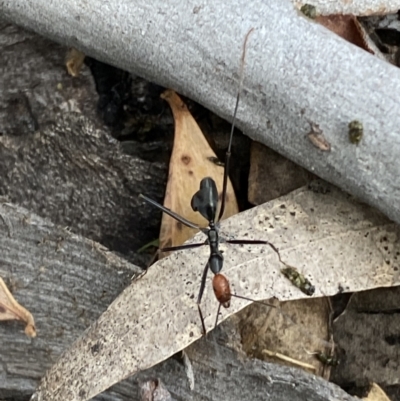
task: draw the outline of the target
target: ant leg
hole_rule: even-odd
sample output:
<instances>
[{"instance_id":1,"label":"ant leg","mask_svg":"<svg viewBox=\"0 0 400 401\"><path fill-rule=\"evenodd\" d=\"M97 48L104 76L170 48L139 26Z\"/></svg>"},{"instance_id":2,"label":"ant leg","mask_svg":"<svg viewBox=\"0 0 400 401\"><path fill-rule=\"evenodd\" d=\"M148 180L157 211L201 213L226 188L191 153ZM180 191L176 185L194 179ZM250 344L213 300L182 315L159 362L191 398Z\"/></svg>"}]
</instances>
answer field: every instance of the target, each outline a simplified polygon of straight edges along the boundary
<instances>
[{"instance_id":1,"label":"ant leg","mask_svg":"<svg viewBox=\"0 0 400 401\"><path fill-rule=\"evenodd\" d=\"M216 328L218 323L219 315L221 307L222 304L220 302L219 304L216 317L214 328Z\"/></svg>"},{"instance_id":2,"label":"ant leg","mask_svg":"<svg viewBox=\"0 0 400 401\"><path fill-rule=\"evenodd\" d=\"M205 326L204 319L201 309L200 304L197 304L198 308L198 311L200 316L202 327L202 335L205 336L206 334L206 330Z\"/></svg>"},{"instance_id":3,"label":"ant leg","mask_svg":"<svg viewBox=\"0 0 400 401\"><path fill-rule=\"evenodd\" d=\"M280 307L276 305L263 301L254 300L254 299L247 297L235 294L231 294L231 296L236 298L245 300L250 301L254 303L263 305L277 309L281 312L279 313L283 313L284 312L280 311Z\"/></svg>"},{"instance_id":4,"label":"ant leg","mask_svg":"<svg viewBox=\"0 0 400 401\"><path fill-rule=\"evenodd\" d=\"M203 271L200 288L197 300L197 304L200 304L204 292L206 281L208 271L209 267L209 261L208 261Z\"/></svg>"},{"instance_id":5,"label":"ant leg","mask_svg":"<svg viewBox=\"0 0 400 401\"><path fill-rule=\"evenodd\" d=\"M150 267L156 260L160 253L164 252L175 251L183 249L197 248L206 244L206 242L201 243L190 244L179 246L173 247L169 247L158 249L156 253L154 254L144 270L145 271L136 277L140 278L145 275Z\"/></svg>"},{"instance_id":6,"label":"ant leg","mask_svg":"<svg viewBox=\"0 0 400 401\"><path fill-rule=\"evenodd\" d=\"M254 244L268 245L271 247L278 256L280 262L284 264L286 264L282 261L281 256L279 250L271 243L267 241L259 240L226 240L225 242L232 244L247 244L252 245L250 244L256 245Z\"/></svg>"},{"instance_id":7,"label":"ant leg","mask_svg":"<svg viewBox=\"0 0 400 401\"><path fill-rule=\"evenodd\" d=\"M202 333L204 337L206 334L206 330L204 322L204 318L201 309L200 305L202 297L204 292L209 265L209 261L208 261L203 271L201 282L200 289L197 300L197 304L200 317L202 326Z\"/></svg>"},{"instance_id":8,"label":"ant leg","mask_svg":"<svg viewBox=\"0 0 400 401\"><path fill-rule=\"evenodd\" d=\"M185 249L196 248L201 246L206 245L207 241L200 243L189 244L178 246L171 247L167 247L159 249L160 252L167 252L181 250Z\"/></svg>"},{"instance_id":9,"label":"ant leg","mask_svg":"<svg viewBox=\"0 0 400 401\"><path fill-rule=\"evenodd\" d=\"M140 278L147 274L148 269L155 263L158 258L159 254L159 253L158 249L151 258L149 262L148 262L144 271L140 276Z\"/></svg>"},{"instance_id":10,"label":"ant leg","mask_svg":"<svg viewBox=\"0 0 400 401\"><path fill-rule=\"evenodd\" d=\"M175 251L185 249L196 248L202 246L206 244L206 242L202 242L204 243L199 243L183 245L182 246L170 247L162 248L157 250L157 251L152 257L144 270L144 272L140 273L137 277L137 279L142 278L147 272L147 271L150 267L156 260L160 253L165 252Z\"/></svg>"},{"instance_id":11,"label":"ant leg","mask_svg":"<svg viewBox=\"0 0 400 401\"><path fill-rule=\"evenodd\" d=\"M148 203L156 207L176 220L189 227L195 229L202 230L202 228L196 224L188 220L169 209L167 208L155 201L140 193L139 197L143 199Z\"/></svg>"},{"instance_id":12,"label":"ant leg","mask_svg":"<svg viewBox=\"0 0 400 401\"><path fill-rule=\"evenodd\" d=\"M233 244L270 244L266 241L262 240L244 240L238 239L240 240L228 240L224 241Z\"/></svg>"},{"instance_id":13,"label":"ant leg","mask_svg":"<svg viewBox=\"0 0 400 401\"><path fill-rule=\"evenodd\" d=\"M133 280L131 281L136 280L134 281L142 279L147 273L149 269L156 261L159 255L160 250L157 250L153 255L148 263L141 273L139 273L136 277L134 276L130 279Z\"/></svg>"}]
</instances>

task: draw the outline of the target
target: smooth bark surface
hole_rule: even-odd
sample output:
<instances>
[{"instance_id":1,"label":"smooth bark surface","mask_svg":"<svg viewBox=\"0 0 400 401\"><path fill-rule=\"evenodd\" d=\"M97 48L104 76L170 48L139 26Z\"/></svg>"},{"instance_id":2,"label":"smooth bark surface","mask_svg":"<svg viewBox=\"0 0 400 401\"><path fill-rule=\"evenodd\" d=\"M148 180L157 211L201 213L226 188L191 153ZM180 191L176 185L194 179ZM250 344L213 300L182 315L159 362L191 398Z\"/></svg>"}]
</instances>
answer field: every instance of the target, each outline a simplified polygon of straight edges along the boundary
<instances>
[{"instance_id":1,"label":"smooth bark surface","mask_svg":"<svg viewBox=\"0 0 400 401\"><path fill-rule=\"evenodd\" d=\"M206 1L200 4L192 0L185 2L108 1L93 0L84 3L77 1L50 2L43 0L4 0L0 5L0 13L12 21L63 43L76 47L97 58L121 67L191 97L227 119L231 118L237 89L237 74L243 39L250 28L255 28L248 45L243 95L238 115L238 125L249 136L267 145L320 176L379 208L391 218L400 222L400 166L397 161L400 148L398 129L400 125L400 105L396 95L400 90L400 73L397 68L348 43L307 18L295 9L291 2L278 0L228 3L224 1ZM306 136L310 129L309 121L319 124L331 146L331 152L321 152L310 143ZM348 124L355 119L363 123L364 137L358 146L350 143L348 137Z\"/></svg>"}]
</instances>

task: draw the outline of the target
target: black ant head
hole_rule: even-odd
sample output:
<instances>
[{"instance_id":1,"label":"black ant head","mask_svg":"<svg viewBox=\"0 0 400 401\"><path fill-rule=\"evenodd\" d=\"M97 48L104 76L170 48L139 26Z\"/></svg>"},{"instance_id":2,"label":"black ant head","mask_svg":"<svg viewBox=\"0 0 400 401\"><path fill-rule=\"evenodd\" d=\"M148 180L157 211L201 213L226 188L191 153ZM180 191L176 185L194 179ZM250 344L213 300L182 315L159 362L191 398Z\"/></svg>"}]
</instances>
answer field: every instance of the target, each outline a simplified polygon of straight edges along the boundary
<instances>
[{"instance_id":1,"label":"black ant head","mask_svg":"<svg viewBox=\"0 0 400 401\"><path fill-rule=\"evenodd\" d=\"M200 183L200 189L193 196L191 202L191 206L194 211L198 211L205 219L210 222L214 222L215 220L218 202L218 193L216 185L214 180L210 177L205 177Z\"/></svg>"}]
</instances>

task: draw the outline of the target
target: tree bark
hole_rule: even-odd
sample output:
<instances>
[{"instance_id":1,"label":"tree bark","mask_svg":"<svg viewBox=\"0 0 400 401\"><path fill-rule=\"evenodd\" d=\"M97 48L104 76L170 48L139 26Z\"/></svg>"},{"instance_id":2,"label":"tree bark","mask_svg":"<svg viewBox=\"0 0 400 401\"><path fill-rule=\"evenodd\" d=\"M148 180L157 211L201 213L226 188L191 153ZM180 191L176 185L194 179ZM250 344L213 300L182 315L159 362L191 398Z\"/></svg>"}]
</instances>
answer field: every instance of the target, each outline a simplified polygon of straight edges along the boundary
<instances>
[{"instance_id":1,"label":"tree bark","mask_svg":"<svg viewBox=\"0 0 400 401\"><path fill-rule=\"evenodd\" d=\"M37 337L33 339L26 338L21 322L0 322L0 399L26 400L33 392L46 371L89 325L93 323L141 269L116 256L111 250L124 255L126 259L144 262L144 258L136 253L137 248L154 238L159 222L159 215L150 207L143 207L137 196L142 191L160 201L166 170L165 166L125 155L118 144L104 128L96 114L97 95L88 72L74 79L66 74L64 64L66 48L0 19L0 196L0 274L17 300L32 313L36 323ZM132 392L132 384L125 382L102 395L103 399L126 400Z\"/></svg>"},{"instance_id":2,"label":"tree bark","mask_svg":"<svg viewBox=\"0 0 400 401\"><path fill-rule=\"evenodd\" d=\"M238 125L250 137L265 144L323 178L335 184L381 210L395 221L400 222L399 162L400 143L397 131L400 124L400 105L395 94L400 92L400 72L393 66L385 63L333 34L307 18L295 9L291 2L278 0L228 3L222 0L199 3L192 0L185 2L108 1L93 0L84 3L77 1L50 2L42 0L5 0L0 5L0 13L12 21L46 36L79 49L96 58L118 66L167 87L171 87L206 106L224 118L231 119L238 85L238 69L243 39L250 28L255 28L248 45L243 93L238 114ZM310 143L306 135L310 130L309 120L319 125L331 147L331 152L321 152ZM364 136L359 145L351 144L348 138L348 124L355 119L363 123Z\"/></svg>"},{"instance_id":3,"label":"tree bark","mask_svg":"<svg viewBox=\"0 0 400 401\"><path fill-rule=\"evenodd\" d=\"M351 401L355 399L333 384L296 368L255 360L250 360L227 345L227 343L232 344L232 339L230 322L225 323L207 336L185 350L191 366L184 365L180 354L147 371L142 372L135 376L139 382L150 377L159 377L166 386L175 400L202 400L209 401L213 400L228 401L255 400L270 400L274 401L285 400L301 401L306 400L342 400ZM192 368L194 380L190 389Z\"/></svg>"},{"instance_id":4,"label":"tree bark","mask_svg":"<svg viewBox=\"0 0 400 401\"><path fill-rule=\"evenodd\" d=\"M145 256L137 254L136 250L156 238L161 214L139 199L138 194L143 193L158 201L162 200L167 168L165 163L144 160L140 151L134 157L124 154L120 143L113 138L96 113L98 97L88 69L75 79L66 73L65 64L66 49L44 38L0 20L0 135L0 195L6 196L10 202L20 205L56 224L70 227L73 232L98 242L115 252L122 254L133 263L146 265Z\"/></svg>"},{"instance_id":5,"label":"tree bark","mask_svg":"<svg viewBox=\"0 0 400 401\"><path fill-rule=\"evenodd\" d=\"M19 303L31 312L35 320L37 338L31 339L24 334L21 322L0 322L0 341L2 345L0 355L0 398L21 397L30 395L45 372L57 359L60 355L107 307L129 283L132 276L138 274L141 270L115 255L99 244L76 235L67 230L39 217L23 208L7 203L2 199L0 205L0 274Z\"/></svg>"}]
</instances>

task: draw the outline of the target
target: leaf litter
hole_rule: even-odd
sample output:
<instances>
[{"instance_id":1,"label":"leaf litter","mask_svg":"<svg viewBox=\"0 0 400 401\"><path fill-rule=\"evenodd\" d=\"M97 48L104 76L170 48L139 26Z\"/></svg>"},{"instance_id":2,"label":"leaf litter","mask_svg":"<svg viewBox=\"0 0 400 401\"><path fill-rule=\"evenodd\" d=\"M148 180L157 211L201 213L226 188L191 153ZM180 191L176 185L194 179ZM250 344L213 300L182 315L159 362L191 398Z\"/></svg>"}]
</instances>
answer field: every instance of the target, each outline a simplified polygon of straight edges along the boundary
<instances>
[{"instance_id":1,"label":"leaf litter","mask_svg":"<svg viewBox=\"0 0 400 401\"><path fill-rule=\"evenodd\" d=\"M195 298L197 294L204 265L208 257L208 247L176 252L153 265L148 273L125 289L91 328L84 333L46 374L34 398L40 400L86 400L103 391L118 381L161 362L201 337L201 329ZM228 232L230 238L265 239L272 242L281 252L282 259L302 272L316 287L315 296L331 296L343 290L353 292L372 288L399 285L399 259L400 251L398 227L372 208L358 202L330 185L325 193L304 187L288 195L247 211L221 223L221 236ZM228 246L224 245L225 264L224 272L230 279L233 293L260 300L275 298L282 300L309 298L280 274L281 265L275 253L263 245ZM207 330L213 329L217 305L210 283L206 287L202 306ZM222 311L220 322L250 304L247 300L233 299L230 308ZM202 233L190 241L197 242L204 237Z\"/></svg>"},{"instance_id":2,"label":"leaf litter","mask_svg":"<svg viewBox=\"0 0 400 401\"><path fill-rule=\"evenodd\" d=\"M317 358L317 354L334 355L335 345L332 338L332 313L329 298L314 298L301 300L284 302L280 304L274 300L275 307L267 309L264 305L253 303L236 315L234 320L239 322L235 325L241 337L241 345L238 352L244 352L250 357L290 365L301 368L323 377L329 380L331 368ZM315 186L315 177L300 167L264 146L258 143L256 152L252 152L249 180L249 199L250 197L250 183L253 188L252 193L257 193L255 204L261 204L284 195L307 184ZM315 290L313 285L302 273L292 266L286 266L280 270L291 282L305 293L311 296ZM331 147L323 136L322 130L308 119L311 129L309 137L315 132L316 146L324 150L326 146L321 147L325 142ZM281 208L286 207L282 203Z\"/></svg>"},{"instance_id":3,"label":"leaf litter","mask_svg":"<svg viewBox=\"0 0 400 401\"><path fill-rule=\"evenodd\" d=\"M223 166L217 164L212 160L218 160L214 152L209 145L199 127L184 103L174 91L168 89L160 96L169 103L173 113L175 127L174 144L170 162L168 180L164 202L164 206L172 210L192 222L201 226L207 226L209 222L191 208L192 195L198 191L200 181L205 177L212 177L217 184L217 188L222 189L223 175L224 171ZM183 225L163 212L161 226L159 247L161 248L181 245L198 231ZM226 203L223 219L238 213L238 207L233 188L229 179L227 188Z\"/></svg>"},{"instance_id":4,"label":"leaf litter","mask_svg":"<svg viewBox=\"0 0 400 401\"><path fill-rule=\"evenodd\" d=\"M169 354L161 359L160 356L156 356L156 352L148 352L147 355L140 353L142 346L146 347L145 343L140 343L137 350L132 349L131 353L122 352L122 348L117 348L117 355L115 360L122 358L126 361L125 368L113 375L115 378L103 377L99 371L99 376L93 371L94 376L88 376L93 378L97 378L98 386L85 386L83 390L78 383L78 388L81 389L77 397L81 397L72 399L86 399L88 393L90 393L90 397L103 390L121 379L134 373L138 370L145 369L141 366L149 367L161 361L171 355L182 349L199 337L199 329L198 316L197 319L192 314L197 315L196 310L192 307L195 306L196 287L199 288L200 278L202 270L207 259L208 253L207 246L196 251L192 250L187 250L176 253L169 258L176 265L171 272L167 281L173 282L175 276L175 287L177 286L178 278L182 280L181 285L178 289L179 291L172 291L172 296L160 297L161 293L166 290L172 288L167 284L165 280L160 280L159 278L164 276L164 271L160 271L160 274L156 274L152 277L151 271L155 269L152 267L149 273L139 281L145 282L144 286L147 286L147 296L142 293L144 297L152 303L152 305L147 304L141 313L135 314L136 318L137 326L141 326L136 332L132 326L126 331L132 330L132 337L136 335L138 340L143 337L138 334L141 329L143 333L151 333L151 340L147 339L147 347L153 345L159 355L164 353ZM296 255L306 250L306 254L309 256L306 262L302 262L302 267L299 268L298 259L297 257L293 257L293 261L287 262L295 266L308 277L317 285L317 291L318 295L331 295L341 291L341 287L348 291L357 291L356 289L358 285L358 290L368 288L373 288L380 285L385 286L392 285L390 282L398 284L398 279L396 274L394 273L398 267L397 254L398 256L398 248L396 257L391 262L385 261L386 264L397 264L394 269L392 265L393 271L388 273L385 269L385 266L381 264L376 260L368 260L364 267L370 264L370 266L375 267L375 270L370 270L375 273L375 277L370 277L372 284L366 282L361 279L361 273L352 281L347 277L348 273L344 274L339 268L336 274L332 274L332 277L325 278L325 282L323 282L324 275L320 273L322 272L322 266L327 266L329 270L337 267L337 263L325 257L326 260L321 261L321 265L309 266L312 265L309 255L312 255L312 249L316 252L320 251L323 253L335 246L330 242L337 240L340 245L336 250L331 250L331 255L334 256L343 249L345 252L340 254L339 258L342 262L342 271L344 266L353 256L354 262L358 263L361 255L349 252L346 252L346 247L342 246L345 239L355 235L358 233L349 224L345 225L343 221L338 222L332 219L333 216L329 215L332 211L326 208L325 212L329 217L326 222L322 217L322 213L319 217L314 214L316 208L312 207L303 209L300 206L297 211L291 211L289 212L292 217L295 217L297 212L298 222L294 223L289 221L290 220L290 216L284 213L280 210L277 214L272 213L271 219L268 217L264 217L265 222L258 221L258 224L262 227L263 223L270 227L258 229L258 231L264 234L264 238L256 235L257 230L253 227L258 225L254 220L252 225L247 224L247 229L242 230L243 234L240 234L240 230L238 225L226 230L230 235L230 238L263 239L267 239L276 245L280 250L283 258L286 263L289 259L286 257L294 253ZM190 220L197 223L197 224L206 225L206 221L201 218L198 214L193 212L190 207L190 200L192 196L197 190L200 179L206 176L212 176L217 182L217 184L220 188L221 184L213 175L214 174L208 172L204 173L202 170L203 166L207 165L207 160L211 166L222 171L222 169L209 161L216 159L215 156L205 140L202 135L196 123L189 113L190 118L186 118L186 114L188 112L185 106L176 94L171 91L167 91L164 96L169 103L173 111L176 125L175 132L175 146L178 142L179 145L176 150L174 146L175 156L173 153L170 165L170 175L167 188L167 192L164 205ZM249 257L249 254L259 255L265 253L265 249L260 251L264 246L245 245L245 246L238 247L242 249L234 249L233 246L229 246L225 251L225 257L231 254L236 256L229 261L233 263L232 271L230 274L227 257L226 260L224 272L229 274L229 275L232 280L233 291L235 292L235 283L232 277L242 277L242 285L237 293L238 294L253 298L265 299L274 296L281 300L286 299L295 299L304 297L304 295L298 294L296 296L296 290L289 287L291 285L286 282L285 284L281 283L282 278L280 274L283 266L276 266L268 273L264 269L264 274L268 275L271 274L271 278L273 278L271 286L266 291L259 291L258 287L262 286L265 281L268 281L268 277L263 277L263 273L259 268L259 265L263 266L266 260L272 265L276 265L278 262L273 260L274 255ZM190 238L192 234L192 230L182 226L181 224L164 214L163 217L163 223L160 235L160 243L161 247L166 246L174 246L182 244L186 238ZM275 235L274 231L277 226L281 230L287 230L287 232L283 232L285 235L299 227L305 221L302 221L302 213L306 216L308 223L305 227L305 231L309 231L317 234L320 229L320 225L326 224L331 232L322 229L322 233L320 237L314 238L307 243L306 234L303 239L304 232L301 229L297 236L298 237L286 238L282 241L283 247L278 245L283 236L282 234L278 236L277 240L270 238L271 237L265 238L265 233L268 232L268 234ZM108 316L103 319L101 318L98 323L99 331L94 330L91 337L90 333L86 340L93 341L97 338L100 343L96 341L96 348L107 337L107 342L109 345L108 337L109 333L109 329L107 330L106 318L112 319L112 316ZM211 328L215 319L216 307L216 302L212 295L208 287L206 290L206 295L204 299L204 309L206 310L210 304L214 306L214 310L210 312L203 312L206 319L207 330ZM160 341L160 338L150 330L152 328L148 326L149 321L153 322L153 326L156 326L159 330L159 325L164 320L167 328L168 336L168 340ZM121 296L111 305L109 310L112 309L115 313L114 319L115 317L122 328L127 328L126 321L121 316L120 309L114 305L119 299L123 303L125 302ZM388 248L383 246L379 249L379 242L387 242L386 234L382 234L380 240L378 237L374 239L372 247L375 245L378 251L380 250L390 254L390 251L386 252ZM224 318L240 309L239 305L249 303L246 301L240 301L235 298L234 303L238 305L232 306L229 311L224 312ZM393 228L390 234L393 234L389 240L389 243L396 240L398 235L397 228ZM201 134L196 141L193 136L189 136L185 138L185 134L193 130L194 130L197 136L197 130ZM361 231L380 227L380 223L373 219L374 223L370 227L366 226L361 229ZM198 259L203 259L203 266L198 268L199 269L195 273L193 265L198 263ZM252 275L260 281L257 283L248 281L248 275ZM379 271L379 266L384 272L385 279L380 278L376 275ZM158 319L155 317L162 314L166 314L170 316L169 320L165 319ZM45 387L46 379L39 393L42 398L46 391ZM324 149L319 144L316 144L312 141L314 145L319 147L323 150L330 150L330 146L326 146L323 142ZM298 347L300 346L305 350L305 344L299 344L295 341L291 341L294 347ZM126 337L123 336L122 343L126 343L128 346L132 344ZM246 260L241 261L238 251L242 254L247 254ZM156 280L162 281L161 286L154 288L154 284ZM342 216L341 215L342 211L338 210L333 210L340 216L335 220L341 220ZM285 207L283 208L281 203L280 208L284 209L291 204L285 201L280 201L285 203ZM389 225L392 223L386 221L385 218L380 215L378 216ZM335 224L339 224L340 228L338 232L335 231ZM247 274L234 270L239 268L247 272ZM286 221L287 226L284 224L279 225L279 220ZM352 243L356 243L361 242L360 238L356 238ZM80 365L83 369L89 368L91 371L90 366L86 367L84 363ZM131 301L140 302L140 298L132 298ZM193 175L199 179L189 180L188 178ZM180 140L177 139L179 132L183 131ZM193 167L199 167L195 174L193 171ZM193 184L193 188L186 187L188 183ZM159 307L158 311L153 308L156 303ZM178 292L185 292L186 299ZM369 250L364 247L363 251L368 254ZM188 269L193 269L193 274L186 271ZM377 234L378 230L372 230L372 234ZM188 299L190 299L192 305L187 304ZM175 350L170 350L173 348L172 344L176 345ZM290 288L286 291L283 289L285 286ZM185 317L189 317L186 320L186 325L184 325ZM190 165L191 161L198 160L191 165ZM263 295L265 292L269 293L269 296ZM326 315L327 311L324 311L322 317ZM364 217L357 216L361 221ZM308 354L312 355L313 353L306 350ZM167 267L163 265L160 269L164 269ZM248 265L252 265L254 267L249 269ZM330 288L333 282L335 288ZM158 361L152 362L153 357L155 361L158 357ZM351 235L347 231L342 228L347 228ZM369 237L370 232L364 236ZM178 341L179 345L175 340L179 339L181 342ZM332 192L338 191L332 188ZM348 255L350 255L350 259L346 259ZM303 188L304 193L308 191ZM320 277L320 281L318 281L318 274ZM353 218L350 213L350 220ZM201 147L197 144L201 142ZM299 243L295 243L298 238ZM356 253L360 251L358 247ZM187 345L182 345L185 341ZM79 341L78 344L78 348L75 348L79 350ZM186 129L182 128L184 127L189 127ZM189 152L193 152L193 154L189 154ZM347 197L342 194L345 199ZM317 279L313 276L317 275ZM366 285L366 287L362 287L362 285ZM153 301L157 298L157 302ZM84 337L82 341L86 341ZM57 371L57 367L53 368ZM71 371L75 370L71 367ZM228 191L231 190L228 186ZM350 198L350 203L353 202ZM316 244L318 245L313 247L312 246ZM190 231L185 232L186 229ZM174 322L174 315L176 320ZM262 352L266 351L264 348ZM107 365L106 363L105 368L106 370ZM336 201L341 197L339 196ZM347 214L344 215L348 218ZM368 255L371 256L372 252ZM176 194L180 194L177 197ZM193 240L191 241L195 242L197 241ZM184 253L186 253L186 258L184 254ZM351 262L349 266L352 266ZM147 276L150 281L147 280ZM186 275L186 281L184 280ZM381 279L381 285L379 283ZM310 301L316 301L315 299ZM113 335L112 338L116 338ZM104 368L100 368L101 371ZM83 374L82 377L86 377ZM40 399L46 399L45 397ZM181 317L183 321L180 320ZM291 292L294 291L294 294ZM129 357L130 354L131 360ZM253 268L257 267L257 269Z\"/></svg>"}]
</instances>

